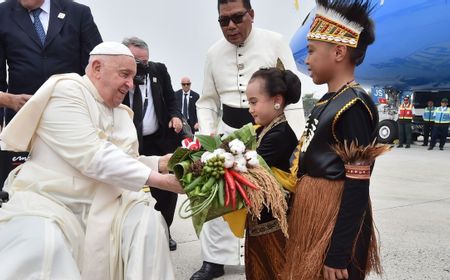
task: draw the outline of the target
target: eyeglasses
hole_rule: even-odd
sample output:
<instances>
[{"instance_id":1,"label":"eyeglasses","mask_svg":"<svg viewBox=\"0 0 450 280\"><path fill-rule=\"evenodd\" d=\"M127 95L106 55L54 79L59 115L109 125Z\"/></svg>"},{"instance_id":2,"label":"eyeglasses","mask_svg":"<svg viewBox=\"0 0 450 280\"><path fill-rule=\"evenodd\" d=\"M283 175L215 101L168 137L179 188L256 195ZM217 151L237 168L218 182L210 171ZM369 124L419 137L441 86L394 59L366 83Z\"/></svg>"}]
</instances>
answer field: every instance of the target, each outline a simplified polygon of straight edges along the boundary
<instances>
[{"instance_id":1,"label":"eyeglasses","mask_svg":"<svg viewBox=\"0 0 450 280\"><path fill-rule=\"evenodd\" d=\"M230 21L230 20L235 24L239 24L243 22L243 19L245 15L250 11L247 10L243 13L235 14L228 17L228 16L223 17L219 17L218 21L220 24L220 26L225 27L229 25Z\"/></svg>"},{"instance_id":2,"label":"eyeglasses","mask_svg":"<svg viewBox=\"0 0 450 280\"><path fill-rule=\"evenodd\" d=\"M188 86L192 84L190 83L182 83L181 82L182 86Z\"/></svg>"}]
</instances>

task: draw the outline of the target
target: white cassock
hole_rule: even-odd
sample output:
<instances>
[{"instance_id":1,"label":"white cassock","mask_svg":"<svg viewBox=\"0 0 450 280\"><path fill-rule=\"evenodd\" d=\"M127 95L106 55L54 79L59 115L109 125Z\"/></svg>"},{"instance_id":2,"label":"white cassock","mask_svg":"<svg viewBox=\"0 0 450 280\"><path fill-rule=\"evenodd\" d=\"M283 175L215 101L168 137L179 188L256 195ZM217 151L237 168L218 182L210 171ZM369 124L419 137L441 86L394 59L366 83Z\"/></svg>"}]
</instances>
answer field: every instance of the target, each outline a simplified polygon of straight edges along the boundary
<instances>
[{"instance_id":1,"label":"white cassock","mask_svg":"<svg viewBox=\"0 0 450 280\"><path fill-rule=\"evenodd\" d=\"M4 147L13 150L30 151L30 159L19 168L17 176L10 175L7 181L7 188L11 200L0 208L0 279L175 279L168 246L167 228L160 213L154 210L155 201L151 196L140 191L153 169L157 171L158 157L138 157L138 145L136 133L132 120L132 111L123 105L113 109L107 107L87 76L81 77L75 73L52 76L24 106L1 134Z\"/></svg>"},{"instance_id":2,"label":"white cassock","mask_svg":"<svg viewBox=\"0 0 450 280\"><path fill-rule=\"evenodd\" d=\"M245 93L247 85L253 73L263 67L276 67L277 59L281 60L285 68L298 74L291 50L280 34L262 29L253 28L246 41L238 46L234 45L223 39L215 43L208 51L204 74L204 82L202 94L196 104L200 130L200 134L223 133L229 133L235 129L222 121L222 106L226 105L233 108L249 108L248 101ZM200 236L203 257L205 261L221 264L234 265L242 263L243 252L243 246L239 244L239 239L234 236L223 218L218 218L205 224ZM289 105L285 109L285 115L290 125L299 138L305 125L302 97L298 103Z\"/></svg>"}]
</instances>

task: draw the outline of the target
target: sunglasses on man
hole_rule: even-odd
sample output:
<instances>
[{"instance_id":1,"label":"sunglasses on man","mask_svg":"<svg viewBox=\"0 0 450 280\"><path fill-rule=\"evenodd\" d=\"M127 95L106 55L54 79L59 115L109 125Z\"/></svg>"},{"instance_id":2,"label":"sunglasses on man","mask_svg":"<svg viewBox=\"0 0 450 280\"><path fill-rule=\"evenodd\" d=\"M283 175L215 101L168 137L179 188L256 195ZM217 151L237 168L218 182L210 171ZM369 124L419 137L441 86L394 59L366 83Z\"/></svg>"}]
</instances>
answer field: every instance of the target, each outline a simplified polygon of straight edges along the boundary
<instances>
[{"instance_id":1,"label":"sunglasses on man","mask_svg":"<svg viewBox=\"0 0 450 280\"><path fill-rule=\"evenodd\" d=\"M181 82L182 86L188 86L192 84L190 83L182 83Z\"/></svg>"},{"instance_id":2,"label":"sunglasses on man","mask_svg":"<svg viewBox=\"0 0 450 280\"><path fill-rule=\"evenodd\" d=\"M225 27L229 25L230 21L231 21L235 24L239 24L243 22L243 19L245 15L250 11L246 10L245 12L236 14L229 16L219 17L218 21L220 25L220 26Z\"/></svg>"}]
</instances>

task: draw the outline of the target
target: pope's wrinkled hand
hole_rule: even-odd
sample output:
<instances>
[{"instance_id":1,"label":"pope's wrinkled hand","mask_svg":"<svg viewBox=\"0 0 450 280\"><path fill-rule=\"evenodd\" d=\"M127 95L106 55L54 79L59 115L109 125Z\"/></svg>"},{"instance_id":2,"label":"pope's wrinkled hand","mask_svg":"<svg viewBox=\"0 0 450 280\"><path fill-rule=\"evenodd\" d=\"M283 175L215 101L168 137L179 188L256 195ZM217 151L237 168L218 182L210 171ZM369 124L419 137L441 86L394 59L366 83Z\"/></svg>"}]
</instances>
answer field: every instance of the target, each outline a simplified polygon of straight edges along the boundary
<instances>
[{"instance_id":1,"label":"pope's wrinkled hand","mask_svg":"<svg viewBox=\"0 0 450 280\"><path fill-rule=\"evenodd\" d=\"M183 194L184 192L183 188L176 176L172 174L167 174L163 176L166 176L167 178L167 186L166 190L176 193Z\"/></svg>"},{"instance_id":2,"label":"pope's wrinkled hand","mask_svg":"<svg viewBox=\"0 0 450 280\"><path fill-rule=\"evenodd\" d=\"M146 185L147 185L172 192L177 193L184 193L183 189L180 183L174 174L163 174L153 171L152 171L146 183Z\"/></svg>"},{"instance_id":3,"label":"pope's wrinkled hand","mask_svg":"<svg viewBox=\"0 0 450 280\"><path fill-rule=\"evenodd\" d=\"M171 153L160 157L158 163L158 168L159 172L164 174L168 173L168 162L170 159L172 155L172 153Z\"/></svg>"}]
</instances>

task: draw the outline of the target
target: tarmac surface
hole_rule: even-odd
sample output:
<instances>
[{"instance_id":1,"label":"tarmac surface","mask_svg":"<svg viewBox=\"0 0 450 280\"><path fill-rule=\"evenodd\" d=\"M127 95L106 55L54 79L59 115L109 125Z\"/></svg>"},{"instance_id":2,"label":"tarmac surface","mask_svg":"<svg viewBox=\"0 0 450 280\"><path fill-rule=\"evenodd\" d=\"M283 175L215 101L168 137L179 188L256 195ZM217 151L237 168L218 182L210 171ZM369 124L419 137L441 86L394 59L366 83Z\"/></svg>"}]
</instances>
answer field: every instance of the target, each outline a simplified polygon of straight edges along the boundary
<instances>
[{"instance_id":1,"label":"tarmac surface","mask_svg":"<svg viewBox=\"0 0 450 280\"><path fill-rule=\"evenodd\" d=\"M381 246L382 263L384 271L382 276L372 275L367 278L371 280L385 279L394 280L426 279L439 280L450 280L450 146L448 142L443 152L436 148L429 152L417 142L420 145L412 145L410 149L400 148L394 148L388 153L377 160L372 177L370 189L375 221L378 229ZM182 220L176 212L171 231L173 237L178 243L178 249L172 253L173 262L177 279L189 279L191 275L201 267L202 261L200 243L195 233L190 219ZM225 276L216 279L237 280L245 279L244 266L225 266ZM187 196L179 196L178 205L185 200Z\"/></svg>"}]
</instances>

